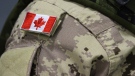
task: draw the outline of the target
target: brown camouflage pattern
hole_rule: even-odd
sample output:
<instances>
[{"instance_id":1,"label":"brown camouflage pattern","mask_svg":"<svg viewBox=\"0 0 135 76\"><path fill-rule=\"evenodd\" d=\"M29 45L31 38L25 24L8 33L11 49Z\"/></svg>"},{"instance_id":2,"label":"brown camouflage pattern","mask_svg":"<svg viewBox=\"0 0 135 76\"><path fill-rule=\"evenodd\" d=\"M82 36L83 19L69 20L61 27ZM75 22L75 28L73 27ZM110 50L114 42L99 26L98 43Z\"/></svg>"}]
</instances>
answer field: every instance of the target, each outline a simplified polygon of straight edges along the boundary
<instances>
[{"instance_id":1,"label":"brown camouflage pattern","mask_svg":"<svg viewBox=\"0 0 135 76\"><path fill-rule=\"evenodd\" d=\"M57 0L35 0L29 4L20 15L13 29L10 37L7 42L7 47L6 45L7 50L26 47L33 46L38 46L36 53L30 60L34 63L29 65L29 67L32 70L27 69L28 73L27 76L81 76L135 76L135 42L135 35L130 32L124 28L120 25L110 19L97 11L90 8L87 8L78 4L70 2L71 1ZM59 19L63 13L66 12L65 18L63 20L59 25L55 32L53 36L49 37L48 36L36 33L28 32L19 29L25 17L26 12L32 12L42 14L56 15Z\"/></svg>"}]
</instances>

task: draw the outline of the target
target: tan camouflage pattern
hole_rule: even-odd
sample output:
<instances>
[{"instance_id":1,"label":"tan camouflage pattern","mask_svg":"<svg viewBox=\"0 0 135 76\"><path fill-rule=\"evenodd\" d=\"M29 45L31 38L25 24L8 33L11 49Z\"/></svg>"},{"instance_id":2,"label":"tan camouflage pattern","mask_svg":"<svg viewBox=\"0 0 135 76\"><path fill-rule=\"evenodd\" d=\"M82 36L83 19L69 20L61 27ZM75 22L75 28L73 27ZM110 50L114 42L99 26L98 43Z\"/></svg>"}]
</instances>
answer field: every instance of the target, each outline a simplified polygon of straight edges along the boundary
<instances>
[{"instance_id":1,"label":"tan camouflage pattern","mask_svg":"<svg viewBox=\"0 0 135 76\"><path fill-rule=\"evenodd\" d=\"M116 25L116 26L109 29L103 32L97 36L99 41L106 51L109 57L110 63L110 73L114 72L115 73L110 76L134 76L134 74L130 73L130 70L129 72L130 74L128 75L124 73L126 70L127 69L133 65L135 64L128 63L126 59L129 55L132 56L134 55L135 47L134 49L135 42L134 38L135 36L131 33L125 29L118 25ZM134 70L133 68L132 70ZM118 71L120 72L117 72Z\"/></svg>"},{"instance_id":2,"label":"tan camouflage pattern","mask_svg":"<svg viewBox=\"0 0 135 76\"><path fill-rule=\"evenodd\" d=\"M106 52L105 52L103 48L95 38L92 34L91 34L77 21L70 16L67 15L63 23L59 28L53 37L52 37L46 42L42 45L40 53L38 60L38 64L37 66L38 70L38 75L41 76L47 75L48 76L68 76L87 76L91 73L90 72L92 65L89 65L93 62L92 61L97 59L98 57L103 56L102 62L106 63L108 61ZM100 49L101 53L99 51ZM94 61L93 64L94 66ZM84 40L85 38L85 42ZM92 47L94 48L91 48Z\"/></svg>"},{"instance_id":3,"label":"tan camouflage pattern","mask_svg":"<svg viewBox=\"0 0 135 76\"><path fill-rule=\"evenodd\" d=\"M78 4L69 1L61 0L35 0L29 4L22 12L17 20L13 30L12 31L11 35L7 42L6 51L1 58L9 51L12 52L11 48L12 49L14 49L18 48L22 49L26 47L34 46L36 47L36 51L34 54L34 50L31 54L31 58L26 58L26 60L30 61L29 64L28 65L27 74L23 74L19 75L34 76L135 76L135 65L134 67L135 62L134 57L135 59L135 35L134 35L130 32L118 24L102 14L97 11L90 8L87 8ZM63 13L66 12L65 18L63 20L58 26L53 36L49 37L48 36L36 33L28 32L19 29L25 17L26 13L27 12L31 12L41 14L45 14L57 16L59 19ZM0 76L7 76L2 74L1 74ZM0 69L2 67L3 68L4 67L0 65ZM3 73L8 74L6 71ZM2 72L4 72L0 70L0 74ZM9 75L12 76L17 76L15 75ZM30 62L33 62L33 64L31 63Z\"/></svg>"}]
</instances>

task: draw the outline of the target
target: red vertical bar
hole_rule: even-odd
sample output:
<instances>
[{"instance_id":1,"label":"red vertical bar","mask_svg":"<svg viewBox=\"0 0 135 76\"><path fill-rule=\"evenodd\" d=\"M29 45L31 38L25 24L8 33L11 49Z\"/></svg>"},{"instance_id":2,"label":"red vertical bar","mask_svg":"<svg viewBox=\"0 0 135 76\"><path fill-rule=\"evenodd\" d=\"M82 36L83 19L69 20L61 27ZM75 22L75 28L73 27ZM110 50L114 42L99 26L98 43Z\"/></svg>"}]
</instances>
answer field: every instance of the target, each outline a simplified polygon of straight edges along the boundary
<instances>
[{"instance_id":1,"label":"red vertical bar","mask_svg":"<svg viewBox=\"0 0 135 76\"><path fill-rule=\"evenodd\" d=\"M23 24L21 28L24 29L29 29L31 25L34 18L35 18L36 14L30 13L28 12L23 23Z\"/></svg>"},{"instance_id":2,"label":"red vertical bar","mask_svg":"<svg viewBox=\"0 0 135 76\"><path fill-rule=\"evenodd\" d=\"M43 31L44 32L50 33L53 27L56 20L56 17L54 17L50 16L45 27Z\"/></svg>"}]
</instances>

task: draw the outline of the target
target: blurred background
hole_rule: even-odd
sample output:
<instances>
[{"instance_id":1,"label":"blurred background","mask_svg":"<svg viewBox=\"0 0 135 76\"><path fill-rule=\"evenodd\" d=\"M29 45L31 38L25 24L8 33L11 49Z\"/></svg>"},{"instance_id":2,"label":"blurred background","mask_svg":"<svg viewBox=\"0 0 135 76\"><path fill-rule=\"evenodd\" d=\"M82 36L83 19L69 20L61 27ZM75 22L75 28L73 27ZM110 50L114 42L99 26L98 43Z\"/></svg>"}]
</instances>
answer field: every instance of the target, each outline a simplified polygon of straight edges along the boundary
<instances>
[{"instance_id":1,"label":"blurred background","mask_svg":"<svg viewBox=\"0 0 135 76\"><path fill-rule=\"evenodd\" d=\"M0 33L2 29L7 18L9 14L17 2L19 0L0 0Z\"/></svg>"}]
</instances>

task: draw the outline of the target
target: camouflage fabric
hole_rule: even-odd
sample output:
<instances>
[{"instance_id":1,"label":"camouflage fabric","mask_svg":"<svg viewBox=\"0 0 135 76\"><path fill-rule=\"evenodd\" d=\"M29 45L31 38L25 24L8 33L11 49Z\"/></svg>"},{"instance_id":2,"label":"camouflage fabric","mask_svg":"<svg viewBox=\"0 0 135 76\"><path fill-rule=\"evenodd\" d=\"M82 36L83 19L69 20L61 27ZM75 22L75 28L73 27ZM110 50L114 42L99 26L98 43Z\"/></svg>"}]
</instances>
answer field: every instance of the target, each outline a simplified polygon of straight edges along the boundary
<instances>
[{"instance_id":1,"label":"camouflage fabric","mask_svg":"<svg viewBox=\"0 0 135 76\"><path fill-rule=\"evenodd\" d=\"M81 4L87 7L89 7L95 9L100 12L112 19L119 23L122 26L129 30L133 33L135 34L135 11L134 12L135 6L135 0L71 0L69 1L73 1ZM119 5L121 4L117 2L120 2L118 1L123 2L126 4L123 5ZM125 2L129 2L127 3Z\"/></svg>"},{"instance_id":2,"label":"camouflage fabric","mask_svg":"<svg viewBox=\"0 0 135 76\"><path fill-rule=\"evenodd\" d=\"M87 8L79 4L68 1L62 0L35 0L29 4L22 12L19 17L6 44L6 49L5 53L1 56L0 61L0 72L0 76L135 76L135 40L135 35L127 30L117 23L99 12L90 8ZM30 12L42 14L54 15L60 18L64 15L65 16L59 24L53 36L49 37L48 36L36 33L28 32L19 29L24 19L27 12Z\"/></svg>"}]
</instances>

